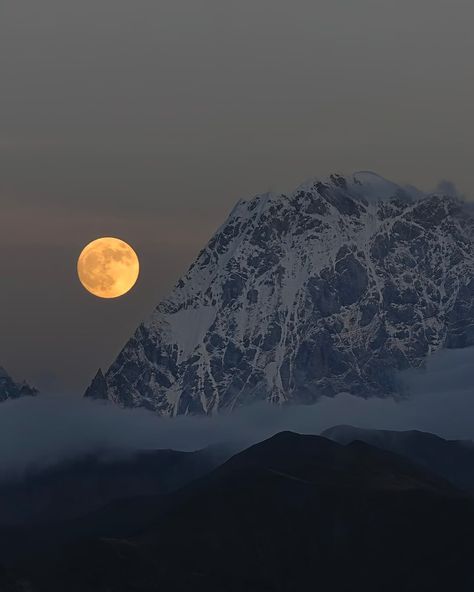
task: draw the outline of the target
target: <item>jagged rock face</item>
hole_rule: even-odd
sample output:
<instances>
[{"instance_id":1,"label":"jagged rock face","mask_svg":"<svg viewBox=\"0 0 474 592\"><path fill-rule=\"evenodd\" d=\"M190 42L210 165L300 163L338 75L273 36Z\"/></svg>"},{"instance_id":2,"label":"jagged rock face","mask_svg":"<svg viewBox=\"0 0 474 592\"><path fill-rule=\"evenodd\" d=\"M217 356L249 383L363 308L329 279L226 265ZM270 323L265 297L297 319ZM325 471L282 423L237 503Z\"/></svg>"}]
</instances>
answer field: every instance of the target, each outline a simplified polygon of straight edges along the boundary
<instances>
[{"instance_id":1,"label":"jagged rock face","mask_svg":"<svg viewBox=\"0 0 474 592\"><path fill-rule=\"evenodd\" d=\"M108 400L108 390L107 383L101 369L99 369L91 384L85 392L84 396L90 398Z\"/></svg>"},{"instance_id":2,"label":"jagged rock face","mask_svg":"<svg viewBox=\"0 0 474 592\"><path fill-rule=\"evenodd\" d=\"M107 397L123 406L144 406L162 414L213 413L257 401L311 403L321 396L346 391L360 396L389 395L397 391L396 370L422 365L426 357L442 347L462 347L474 344L474 221L466 205L455 197L439 195L423 195L413 189L402 188L371 173L357 173L349 177L333 175L326 181L309 182L290 195L263 195L239 203L165 301L158 306L148 322L141 325L105 375Z\"/></svg>"},{"instance_id":3,"label":"jagged rock face","mask_svg":"<svg viewBox=\"0 0 474 592\"><path fill-rule=\"evenodd\" d=\"M37 390L26 383L27 382L18 383L13 380L4 369L0 367L0 403L8 399L18 398L22 396L34 396L38 394Z\"/></svg>"}]
</instances>

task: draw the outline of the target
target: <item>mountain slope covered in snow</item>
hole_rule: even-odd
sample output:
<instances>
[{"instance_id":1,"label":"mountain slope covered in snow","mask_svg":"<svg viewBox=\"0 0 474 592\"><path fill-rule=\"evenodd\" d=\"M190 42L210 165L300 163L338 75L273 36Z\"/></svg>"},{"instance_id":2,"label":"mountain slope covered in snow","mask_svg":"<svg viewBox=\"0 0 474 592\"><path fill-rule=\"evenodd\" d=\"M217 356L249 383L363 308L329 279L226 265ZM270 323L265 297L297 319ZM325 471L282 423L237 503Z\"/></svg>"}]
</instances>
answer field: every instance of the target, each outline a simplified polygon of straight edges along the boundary
<instances>
[{"instance_id":1,"label":"mountain slope covered in snow","mask_svg":"<svg viewBox=\"0 0 474 592\"><path fill-rule=\"evenodd\" d=\"M257 401L311 403L323 394L331 396L343 390L361 396L385 396L397 392L397 370L421 366L428 355L441 348L463 347L474 344L474 220L467 206L456 197L440 194L424 194L413 188L402 187L366 171L347 176L332 175L327 179L307 182L290 195L265 194L238 203L170 295L137 330L105 375L98 374L86 396L107 398L127 407L143 406L164 414L213 413Z\"/></svg>"}]
</instances>

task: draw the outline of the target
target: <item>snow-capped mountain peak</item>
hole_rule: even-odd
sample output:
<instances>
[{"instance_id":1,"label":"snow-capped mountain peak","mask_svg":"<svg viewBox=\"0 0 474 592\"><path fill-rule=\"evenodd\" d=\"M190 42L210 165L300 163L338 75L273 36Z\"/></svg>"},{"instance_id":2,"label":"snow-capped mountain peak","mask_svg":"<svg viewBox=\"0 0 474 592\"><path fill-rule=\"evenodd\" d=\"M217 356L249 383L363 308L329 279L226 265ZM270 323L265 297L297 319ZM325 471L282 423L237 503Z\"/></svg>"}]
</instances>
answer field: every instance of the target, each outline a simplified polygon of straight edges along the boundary
<instances>
[{"instance_id":1,"label":"snow-capped mountain peak","mask_svg":"<svg viewBox=\"0 0 474 592\"><path fill-rule=\"evenodd\" d=\"M460 347L474 343L474 333L468 328L474 321L474 282L473 219L460 199L447 195L425 194L413 188L401 186L366 170L348 175L334 174L325 179L311 179L290 195L264 194L237 203L228 217L177 284L169 298L161 302L148 321L141 325L99 384L101 394L125 406L145 406L163 414L212 413L263 399L278 403L310 401L345 390L362 396L392 394L396 389L396 370L423 364L426 357L441 347ZM96 396L92 385L87 396Z\"/></svg>"}]
</instances>

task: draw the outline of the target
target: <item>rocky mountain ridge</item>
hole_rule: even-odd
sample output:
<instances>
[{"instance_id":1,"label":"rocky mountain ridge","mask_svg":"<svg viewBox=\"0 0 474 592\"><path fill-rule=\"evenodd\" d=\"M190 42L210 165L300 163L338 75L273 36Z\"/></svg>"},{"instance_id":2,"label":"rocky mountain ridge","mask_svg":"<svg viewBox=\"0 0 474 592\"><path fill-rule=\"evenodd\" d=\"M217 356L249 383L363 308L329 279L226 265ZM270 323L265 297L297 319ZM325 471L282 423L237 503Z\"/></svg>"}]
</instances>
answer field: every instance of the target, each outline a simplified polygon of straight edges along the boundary
<instances>
[{"instance_id":1,"label":"rocky mountain ridge","mask_svg":"<svg viewBox=\"0 0 474 592\"><path fill-rule=\"evenodd\" d=\"M24 381L20 383L14 381L4 368L0 367L0 403L8 399L14 399L23 396L34 396L38 394L38 390Z\"/></svg>"},{"instance_id":2,"label":"rocky mountain ridge","mask_svg":"<svg viewBox=\"0 0 474 592\"><path fill-rule=\"evenodd\" d=\"M261 400L280 404L313 402L323 395L331 396L343 391L362 396L388 396L398 392L397 370L424 365L427 356L444 347L464 347L474 344L474 218L465 202L448 194L424 194L414 188L399 186L368 171L346 176L333 174L327 179L307 182L290 195L265 194L238 203L169 296L137 330L105 375L98 373L86 396L106 398L126 407L146 407L164 415L216 413Z\"/></svg>"}]
</instances>

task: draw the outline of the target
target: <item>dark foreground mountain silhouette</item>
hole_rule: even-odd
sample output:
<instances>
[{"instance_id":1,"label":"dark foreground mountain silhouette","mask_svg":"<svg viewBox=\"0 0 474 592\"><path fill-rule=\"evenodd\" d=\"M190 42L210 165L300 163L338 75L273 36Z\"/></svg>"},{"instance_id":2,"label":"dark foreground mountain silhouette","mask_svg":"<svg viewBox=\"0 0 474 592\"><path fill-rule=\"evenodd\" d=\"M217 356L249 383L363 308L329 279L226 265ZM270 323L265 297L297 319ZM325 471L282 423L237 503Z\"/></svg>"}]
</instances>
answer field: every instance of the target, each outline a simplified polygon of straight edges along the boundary
<instances>
[{"instance_id":1,"label":"dark foreground mountain silhouette","mask_svg":"<svg viewBox=\"0 0 474 592\"><path fill-rule=\"evenodd\" d=\"M0 487L0 561L9 565L21 564L30 557L37 561L47 561L67 543L95 533L101 534L104 527L109 532L122 533L125 526L147 522L157 505L155 500L206 474L229 458L235 448L228 445L216 445L194 452L183 452L171 450L153 450L112 457L103 453L91 454L50 467L33 469L21 477L17 475L3 476ZM125 513L114 511L123 504L134 507ZM133 506L135 498L139 499L139 504ZM147 504L148 499L153 500L151 505Z\"/></svg>"},{"instance_id":2,"label":"dark foreground mountain silhouette","mask_svg":"<svg viewBox=\"0 0 474 592\"><path fill-rule=\"evenodd\" d=\"M420 466L447 479L456 486L461 489L474 492L474 441L446 440L436 435L415 430L405 431L376 430L356 428L352 426L336 426L325 431L322 435L335 441L345 445L355 441L361 441L381 449L405 456Z\"/></svg>"},{"instance_id":3,"label":"dark foreground mountain silhouette","mask_svg":"<svg viewBox=\"0 0 474 592\"><path fill-rule=\"evenodd\" d=\"M52 556L20 561L14 566L33 591L104 592L156 592L160 591L227 592L280 592L316 589L432 592L439 590L471 591L474 585L473 558L474 504L472 499L444 479L415 465L405 458L361 442L342 445L325 438L284 432L243 451L209 473L172 494L141 497L119 501L82 519L63 524L62 528L79 533L76 539ZM41 533L46 540L49 533L45 527Z\"/></svg>"},{"instance_id":4,"label":"dark foreground mountain silhouette","mask_svg":"<svg viewBox=\"0 0 474 592\"><path fill-rule=\"evenodd\" d=\"M169 493L206 474L229 458L236 447L227 446L211 446L195 452L185 452L170 450L149 450L127 455L91 454L46 468L33 468L24 475L5 477L0 483L0 524L12 526L50 523L62 520L70 520L96 510L115 500L137 496Z\"/></svg>"}]
</instances>

